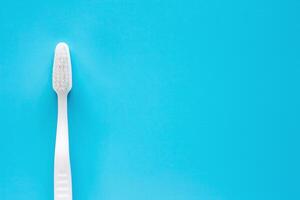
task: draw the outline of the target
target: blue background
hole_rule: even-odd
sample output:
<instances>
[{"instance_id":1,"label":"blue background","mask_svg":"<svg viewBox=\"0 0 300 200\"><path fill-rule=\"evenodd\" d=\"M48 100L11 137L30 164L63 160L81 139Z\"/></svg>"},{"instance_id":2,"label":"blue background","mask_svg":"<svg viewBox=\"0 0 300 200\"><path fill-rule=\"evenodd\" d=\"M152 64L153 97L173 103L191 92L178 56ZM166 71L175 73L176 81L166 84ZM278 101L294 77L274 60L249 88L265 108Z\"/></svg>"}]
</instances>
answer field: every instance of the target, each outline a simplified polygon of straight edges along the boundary
<instances>
[{"instance_id":1,"label":"blue background","mask_svg":"<svg viewBox=\"0 0 300 200\"><path fill-rule=\"evenodd\" d=\"M55 45L60 41L65 41L70 45L73 67L73 88L69 98L69 121L74 200L256 200L300 199L300 156L300 90L300 2L291 0L231 0L139 1L97 0L41 1L29 0L16 2L1 0L0 6L0 200L53 200L53 168L57 107L56 96L51 85L51 72Z\"/></svg>"}]
</instances>

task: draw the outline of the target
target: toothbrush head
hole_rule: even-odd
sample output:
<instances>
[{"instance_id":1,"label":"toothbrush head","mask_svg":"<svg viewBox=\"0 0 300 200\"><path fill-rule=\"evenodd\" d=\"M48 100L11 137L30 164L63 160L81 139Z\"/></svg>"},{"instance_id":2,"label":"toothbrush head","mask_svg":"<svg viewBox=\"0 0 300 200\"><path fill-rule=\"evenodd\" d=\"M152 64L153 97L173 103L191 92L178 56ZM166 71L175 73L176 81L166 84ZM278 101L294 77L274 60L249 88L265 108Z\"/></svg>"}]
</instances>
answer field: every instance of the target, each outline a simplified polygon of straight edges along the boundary
<instances>
[{"instance_id":1,"label":"toothbrush head","mask_svg":"<svg viewBox=\"0 0 300 200\"><path fill-rule=\"evenodd\" d=\"M53 66L52 82L53 88L56 92L58 94L62 94L67 95L71 89L72 87L72 79L71 62L69 50L68 45L65 43L62 42L58 43L55 49L54 63Z\"/></svg>"}]
</instances>

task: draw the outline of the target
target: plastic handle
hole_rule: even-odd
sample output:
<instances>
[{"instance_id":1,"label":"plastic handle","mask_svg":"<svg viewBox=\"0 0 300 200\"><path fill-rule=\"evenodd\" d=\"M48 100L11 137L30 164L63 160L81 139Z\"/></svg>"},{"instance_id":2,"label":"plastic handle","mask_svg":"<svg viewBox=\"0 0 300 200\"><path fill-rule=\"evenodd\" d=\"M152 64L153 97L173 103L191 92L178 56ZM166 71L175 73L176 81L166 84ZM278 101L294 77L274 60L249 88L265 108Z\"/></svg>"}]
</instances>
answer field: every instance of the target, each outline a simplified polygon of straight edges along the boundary
<instances>
[{"instance_id":1,"label":"plastic handle","mask_svg":"<svg viewBox=\"0 0 300 200\"><path fill-rule=\"evenodd\" d=\"M72 200L72 185L71 172L69 152L68 124L67 109L67 95L58 95L58 114L57 129L55 149L54 173L54 200Z\"/></svg>"}]
</instances>

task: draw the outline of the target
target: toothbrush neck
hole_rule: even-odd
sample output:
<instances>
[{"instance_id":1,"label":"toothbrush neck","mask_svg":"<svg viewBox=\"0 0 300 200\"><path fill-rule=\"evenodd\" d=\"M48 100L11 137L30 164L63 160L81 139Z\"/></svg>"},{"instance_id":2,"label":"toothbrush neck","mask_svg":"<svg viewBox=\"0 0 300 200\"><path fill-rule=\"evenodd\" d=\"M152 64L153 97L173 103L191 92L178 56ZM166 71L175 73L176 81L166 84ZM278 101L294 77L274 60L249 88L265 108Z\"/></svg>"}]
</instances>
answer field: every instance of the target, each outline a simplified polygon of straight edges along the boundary
<instances>
[{"instance_id":1,"label":"toothbrush neck","mask_svg":"<svg viewBox=\"0 0 300 200\"><path fill-rule=\"evenodd\" d=\"M67 110L67 95L63 94L59 94L61 95L58 95L58 111L63 110L61 111Z\"/></svg>"},{"instance_id":2,"label":"toothbrush neck","mask_svg":"<svg viewBox=\"0 0 300 200\"><path fill-rule=\"evenodd\" d=\"M68 129L68 123L67 104L67 95L58 95L58 109L57 128L56 143L56 147L59 152L64 152L62 153L66 156L68 156L69 148Z\"/></svg>"},{"instance_id":3,"label":"toothbrush neck","mask_svg":"<svg viewBox=\"0 0 300 200\"><path fill-rule=\"evenodd\" d=\"M59 95L58 98L58 123L62 123L67 125L68 120L67 117L67 95Z\"/></svg>"}]
</instances>

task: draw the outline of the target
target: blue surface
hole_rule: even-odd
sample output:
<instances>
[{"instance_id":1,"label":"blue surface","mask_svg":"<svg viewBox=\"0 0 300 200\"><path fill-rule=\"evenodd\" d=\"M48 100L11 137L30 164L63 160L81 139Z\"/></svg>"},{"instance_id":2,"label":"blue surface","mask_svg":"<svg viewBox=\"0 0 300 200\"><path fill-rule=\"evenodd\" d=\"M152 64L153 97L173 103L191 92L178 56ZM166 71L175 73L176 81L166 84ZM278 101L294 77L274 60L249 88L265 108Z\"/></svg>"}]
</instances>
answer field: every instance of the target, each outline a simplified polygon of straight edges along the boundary
<instances>
[{"instance_id":1,"label":"blue surface","mask_svg":"<svg viewBox=\"0 0 300 200\"><path fill-rule=\"evenodd\" d=\"M51 74L54 48L57 42L66 41L70 46L73 65L73 88L69 98L69 121L74 200L265 200L300 199L299 187L300 173L300 77L300 1L287 0L171 1L82 1L28 1L1 1L0 14L0 200L53 200L53 166L56 125L56 96L51 87Z\"/></svg>"}]
</instances>

